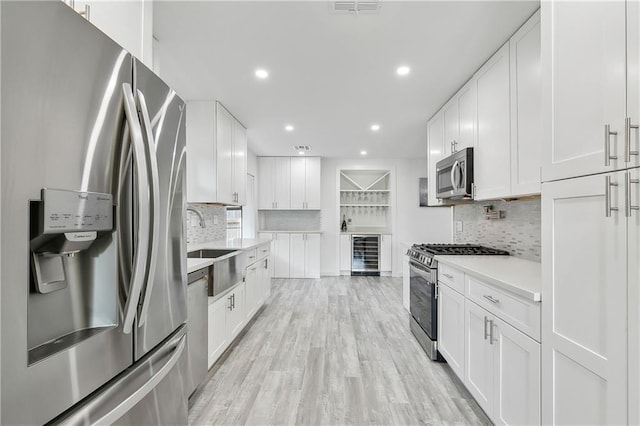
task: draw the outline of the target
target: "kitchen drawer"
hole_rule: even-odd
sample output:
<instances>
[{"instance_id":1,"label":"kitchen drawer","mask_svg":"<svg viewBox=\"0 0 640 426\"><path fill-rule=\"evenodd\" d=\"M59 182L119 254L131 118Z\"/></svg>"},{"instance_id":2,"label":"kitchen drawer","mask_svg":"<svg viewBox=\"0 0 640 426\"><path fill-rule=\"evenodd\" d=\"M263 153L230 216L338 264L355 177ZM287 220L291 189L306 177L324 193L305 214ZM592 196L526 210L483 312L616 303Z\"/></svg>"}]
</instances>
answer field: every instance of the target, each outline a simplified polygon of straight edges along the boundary
<instances>
[{"instance_id":1,"label":"kitchen drawer","mask_svg":"<svg viewBox=\"0 0 640 426\"><path fill-rule=\"evenodd\" d=\"M268 256L270 255L270 244L264 244L264 245L257 247L256 252L257 250L257 259L263 259Z\"/></svg>"},{"instance_id":2,"label":"kitchen drawer","mask_svg":"<svg viewBox=\"0 0 640 426\"><path fill-rule=\"evenodd\" d=\"M515 328L539 342L540 340L540 303L527 301L484 282L468 274L466 276L466 295L468 299L473 301L479 305L500 318Z\"/></svg>"},{"instance_id":3,"label":"kitchen drawer","mask_svg":"<svg viewBox=\"0 0 640 426\"><path fill-rule=\"evenodd\" d=\"M255 248L246 251L246 265L250 265L254 263L258 260L257 249Z\"/></svg>"},{"instance_id":4,"label":"kitchen drawer","mask_svg":"<svg viewBox=\"0 0 640 426\"><path fill-rule=\"evenodd\" d=\"M461 271L451 267L442 263L438 263L438 280L448 285L448 286L462 294L466 293L465 292L465 274Z\"/></svg>"}]
</instances>

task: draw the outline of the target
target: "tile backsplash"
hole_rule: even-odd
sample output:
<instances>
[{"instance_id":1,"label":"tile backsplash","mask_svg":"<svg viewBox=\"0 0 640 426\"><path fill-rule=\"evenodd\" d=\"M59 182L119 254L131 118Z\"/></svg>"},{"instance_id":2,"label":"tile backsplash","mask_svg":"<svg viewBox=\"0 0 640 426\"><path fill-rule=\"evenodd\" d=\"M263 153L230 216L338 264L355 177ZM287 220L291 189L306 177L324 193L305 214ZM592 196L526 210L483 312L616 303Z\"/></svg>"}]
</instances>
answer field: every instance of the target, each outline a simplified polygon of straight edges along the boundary
<instances>
[{"instance_id":1,"label":"tile backsplash","mask_svg":"<svg viewBox=\"0 0 640 426\"><path fill-rule=\"evenodd\" d=\"M188 204L188 206L193 208L202 213L205 220L206 227L202 228L198 217L195 213L187 211L187 243L194 244L217 240L226 239L227 235L226 210L225 206L220 206L201 204Z\"/></svg>"},{"instance_id":2,"label":"tile backsplash","mask_svg":"<svg viewBox=\"0 0 640 426\"><path fill-rule=\"evenodd\" d=\"M259 230L276 231L317 231L321 229L321 210L260 210L258 216L259 226Z\"/></svg>"},{"instance_id":3,"label":"tile backsplash","mask_svg":"<svg viewBox=\"0 0 640 426\"><path fill-rule=\"evenodd\" d=\"M468 243L479 244L508 251L514 256L538 262L541 262L541 200L537 199L530 200L498 201L491 201L460 205L454 207L454 239L456 243ZM486 219L483 206L492 205L494 210L504 211L504 219ZM462 221L462 231L457 230L458 221Z\"/></svg>"}]
</instances>

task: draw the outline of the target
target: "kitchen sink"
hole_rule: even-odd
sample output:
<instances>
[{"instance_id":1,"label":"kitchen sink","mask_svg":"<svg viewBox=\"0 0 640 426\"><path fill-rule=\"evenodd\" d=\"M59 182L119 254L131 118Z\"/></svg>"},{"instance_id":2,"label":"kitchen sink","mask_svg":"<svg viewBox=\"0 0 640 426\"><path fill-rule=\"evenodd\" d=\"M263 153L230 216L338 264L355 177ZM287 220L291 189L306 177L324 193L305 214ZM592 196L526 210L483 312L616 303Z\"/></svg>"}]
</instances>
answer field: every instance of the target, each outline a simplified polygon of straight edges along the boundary
<instances>
[{"instance_id":1,"label":"kitchen sink","mask_svg":"<svg viewBox=\"0 0 640 426\"><path fill-rule=\"evenodd\" d=\"M188 253L187 258L216 258L224 256L232 253L238 250L218 249L205 249L193 251Z\"/></svg>"},{"instance_id":2,"label":"kitchen sink","mask_svg":"<svg viewBox=\"0 0 640 426\"><path fill-rule=\"evenodd\" d=\"M212 297L217 297L221 295L236 284L244 279L246 263L246 255L242 250L219 249L203 249L192 251L187 254L187 258L203 258L216 259L213 264L211 278L209 282L208 296Z\"/></svg>"}]
</instances>

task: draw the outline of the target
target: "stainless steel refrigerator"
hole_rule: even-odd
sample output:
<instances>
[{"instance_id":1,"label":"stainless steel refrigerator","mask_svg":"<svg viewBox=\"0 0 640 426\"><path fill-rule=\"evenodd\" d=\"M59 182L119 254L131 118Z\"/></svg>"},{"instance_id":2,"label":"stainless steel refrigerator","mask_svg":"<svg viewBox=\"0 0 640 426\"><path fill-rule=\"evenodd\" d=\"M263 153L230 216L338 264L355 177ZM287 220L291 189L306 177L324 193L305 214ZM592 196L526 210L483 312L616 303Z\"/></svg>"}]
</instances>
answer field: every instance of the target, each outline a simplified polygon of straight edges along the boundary
<instances>
[{"instance_id":1,"label":"stainless steel refrigerator","mask_svg":"<svg viewBox=\"0 0 640 426\"><path fill-rule=\"evenodd\" d=\"M186 370L186 245L183 223L185 204L185 102L159 78L135 58L61 2L1 2L2 86L1 190L2 201L1 282L1 424L81 423L86 424L187 424L187 401L184 389Z\"/></svg>"}]
</instances>

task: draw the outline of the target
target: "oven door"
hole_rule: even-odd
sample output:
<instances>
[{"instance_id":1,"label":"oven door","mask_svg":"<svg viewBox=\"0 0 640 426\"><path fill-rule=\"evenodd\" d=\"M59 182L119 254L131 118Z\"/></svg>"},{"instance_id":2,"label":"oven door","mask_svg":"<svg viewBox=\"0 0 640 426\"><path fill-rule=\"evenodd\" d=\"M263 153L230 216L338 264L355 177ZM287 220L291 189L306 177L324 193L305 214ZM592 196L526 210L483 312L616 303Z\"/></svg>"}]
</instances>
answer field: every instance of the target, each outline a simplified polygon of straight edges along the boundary
<instances>
[{"instance_id":1,"label":"oven door","mask_svg":"<svg viewBox=\"0 0 640 426\"><path fill-rule=\"evenodd\" d=\"M437 340L437 280L436 269L431 269L411 261L410 264L410 313L416 321L433 342Z\"/></svg>"}]
</instances>

